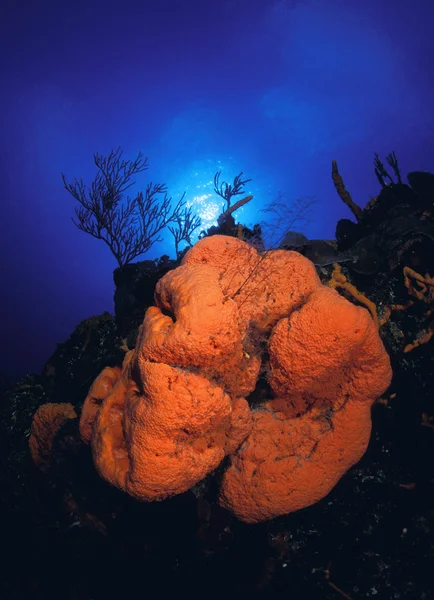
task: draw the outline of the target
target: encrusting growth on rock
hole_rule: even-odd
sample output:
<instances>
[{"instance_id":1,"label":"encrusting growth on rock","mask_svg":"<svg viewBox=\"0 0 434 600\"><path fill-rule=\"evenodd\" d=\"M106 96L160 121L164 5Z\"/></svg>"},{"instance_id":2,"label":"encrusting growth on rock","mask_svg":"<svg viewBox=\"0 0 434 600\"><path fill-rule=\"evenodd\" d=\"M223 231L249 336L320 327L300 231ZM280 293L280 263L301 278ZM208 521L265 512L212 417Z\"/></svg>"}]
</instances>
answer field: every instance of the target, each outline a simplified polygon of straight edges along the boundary
<instances>
[{"instance_id":1,"label":"encrusting growth on rock","mask_svg":"<svg viewBox=\"0 0 434 600\"><path fill-rule=\"evenodd\" d=\"M332 178L335 188L339 195L342 201L349 207L351 211L358 221L362 219L363 214L363 210L354 202L349 192L346 190L344 182L338 170L337 161L333 160L332 163Z\"/></svg>"},{"instance_id":2,"label":"encrusting growth on rock","mask_svg":"<svg viewBox=\"0 0 434 600\"><path fill-rule=\"evenodd\" d=\"M377 328L380 326L377 313L376 305L356 288L357 287L350 283L342 272L342 267L336 263L333 266L333 270L331 278L327 285L331 288L344 290L349 293L352 298L364 306L368 309Z\"/></svg>"}]
</instances>

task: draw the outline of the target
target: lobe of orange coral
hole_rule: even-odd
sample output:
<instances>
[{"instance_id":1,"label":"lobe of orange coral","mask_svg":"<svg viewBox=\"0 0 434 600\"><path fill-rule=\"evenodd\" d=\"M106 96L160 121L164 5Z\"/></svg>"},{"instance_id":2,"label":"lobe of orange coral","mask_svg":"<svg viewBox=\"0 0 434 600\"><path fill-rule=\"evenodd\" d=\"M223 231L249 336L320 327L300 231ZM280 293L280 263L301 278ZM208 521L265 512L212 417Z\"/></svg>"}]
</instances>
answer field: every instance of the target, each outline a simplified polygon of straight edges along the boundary
<instances>
[{"instance_id":1,"label":"lobe of orange coral","mask_svg":"<svg viewBox=\"0 0 434 600\"><path fill-rule=\"evenodd\" d=\"M385 391L391 380L390 363L373 322L366 310L353 305L333 291L321 286L301 309L278 323L272 333L269 344L271 372L269 385L276 396L265 405L265 410L255 413L252 433L232 458L222 482L220 503L246 522L256 522L300 509L316 502L325 496L349 468L362 457L368 443L371 429L370 408L375 399Z\"/></svg>"},{"instance_id":2,"label":"lobe of orange coral","mask_svg":"<svg viewBox=\"0 0 434 600\"><path fill-rule=\"evenodd\" d=\"M232 404L230 398L223 390L204 377L162 364L147 363L143 366L145 403L139 396L129 402L126 408L126 425L127 437L135 440L131 450L131 462L133 467L128 476L127 489L129 493L142 499L159 499L187 490L219 465L225 455L239 445L251 430L251 415L247 402L241 398Z\"/></svg>"},{"instance_id":3,"label":"lobe of orange coral","mask_svg":"<svg viewBox=\"0 0 434 600\"><path fill-rule=\"evenodd\" d=\"M255 249L237 238L216 235L200 240L183 258L183 265L201 264L218 270L220 286L226 298L232 298L237 306L241 330L246 332L253 322L258 330L268 330L283 316L303 304L308 297L321 283L313 263L297 252L281 250L268 251L261 254Z\"/></svg>"},{"instance_id":4,"label":"lobe of orange coral","mask_svg":"<svg viewBox=\"0 0 434 600\"><path fill-rule=\"evenodd\" d=\"M101 475L106 479L140 500L158 500L187 490L217 467L226 454L236 448L248 434L251 428L251 415L247 402L241 398L232 403L230 398L220 387L212 384L207 378L160 363L142 362L143 392L128 386L120 379L98 412L92 443L95 463Z\"/></svg>"},{"instance_id":5,"label":"lobe of orange coral","mask_svg":"<svg viewBox=\"0 0 434 600\"><path fill-rule=\"evenodd\" d=\"M134 384L129 378L129 374L124 371L99 408L95 417L91 438L93 459L96 466L101 476L113 485L126 490L126 477L130 467L130 463L123 425L125 405L126 398L130 392L134 390Z\"/></svg>"},{"instance_id":6,"label":"lobe of orange coral","mask_svg":"<svg viewBox=\"0 0 434 600\"><path fill-rule=\"evenodd\" d=\"M78 417L71 403L47 403L39 407L34 416L32 421L31 432L29 438L29 446L32 459L36 466L43 471L48 471L51 464L51 455L53 442L57 433L64 423L70 419Z\"/></svg>"},{"instance_id":7,"label":"lobe of orange coral","mask_svg":"<svg viewBox=\"0 0 434 600\"><path fill-rule=\"evenodd\" d=\"M167 363L181 367L199 369L200 373L221 383L232 397L245 396L254 389L259 368L259 360L255 357L246 362L242 346L243 333L239 322L237 304L223 293L219 280L218 269L200 264L186 264L166 274L157 284L155 295L157 306L147 310L137 343L137 359L139 368L148 361Z\"/></svg>"},{"instance_id":8,"label":"lobe of orange coral","mask_svg":"<svg viewBox=\"0 0 434 600\"><path fill-rule=\"evenodd\" d=\"M89 443L91 439L93 422L100 407L103 401L108 395L120 377L121 371L120 367L106 367L94 381L89 391L82 408L79 426L80 436L85 443Z\"/></svg>"}]
</instances>

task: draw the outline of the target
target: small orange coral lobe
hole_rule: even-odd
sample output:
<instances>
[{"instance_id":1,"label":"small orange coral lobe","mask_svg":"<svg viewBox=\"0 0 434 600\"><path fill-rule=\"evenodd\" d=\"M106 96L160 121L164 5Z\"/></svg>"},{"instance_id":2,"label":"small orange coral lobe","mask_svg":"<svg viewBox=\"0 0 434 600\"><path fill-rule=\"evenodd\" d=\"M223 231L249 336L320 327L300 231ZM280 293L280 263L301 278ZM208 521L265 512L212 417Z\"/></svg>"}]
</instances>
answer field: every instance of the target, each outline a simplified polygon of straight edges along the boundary
<instances>
[{"instance_id":1,"label":"small orange coral lobe","mask_svg":"<svg viewBox=\"0 0 434 600\"><path fill-rule=\"evenodd\" d=\"M106 367L93 383L83 405L80 420L79 428L81 437L86 443L90 442L92 434L92 428L93 422L100 406L103 401L108 395L117 381L119 380L122 370L118 367Z\"/></svg>"},{"instance_id":2,"label":"small orange coral lobe","mask_svg":"<svg viewBox=\"0 0 434 600\"><path fill-rule=\"evenodd\" d=\"M48 471L51 465L52 454L51 456L53 442L56 435L59 430L68 420L78 417L71 403L47 403L39 407L33 418L30 436L29 437L29 446L32 459L36 466L43 471Z\"/></svg>"}]
</instances>

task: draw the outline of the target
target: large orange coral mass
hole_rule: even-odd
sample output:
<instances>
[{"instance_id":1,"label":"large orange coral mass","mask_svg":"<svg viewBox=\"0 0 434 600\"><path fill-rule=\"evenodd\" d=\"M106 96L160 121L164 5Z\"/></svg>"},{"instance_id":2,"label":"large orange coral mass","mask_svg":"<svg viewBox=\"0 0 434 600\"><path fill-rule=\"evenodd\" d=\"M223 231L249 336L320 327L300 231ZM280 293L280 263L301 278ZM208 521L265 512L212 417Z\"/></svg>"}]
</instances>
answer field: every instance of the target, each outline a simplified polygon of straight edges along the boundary
<instances>
[{"instance_id":1,"label":"large orange coral mass","mask_svg":"<svg viewBox=\"0 0 434 600\"><path fill-rule=\"evenodd\" d=\"M302 508L325 496L349 467L359 460L367 446L371 429L370 410L373 401L389 386L391 375L390 362L369 313L321 284L313 264L299 253L281 250L261 254L240 239L214 235L198 242L185 256L181 266L165 275L156 286L154 307L147 309L135 349L127 354L122 370L105 369L94 383L85 402L80 426L83 439L91 442L95 464L102 477L140 500L158 500L188 490L230 455L230 463L221 483L220 503L246 522L256 522ZM257 389L264 394L258 401Z\"/></svg>"}]
</instances>

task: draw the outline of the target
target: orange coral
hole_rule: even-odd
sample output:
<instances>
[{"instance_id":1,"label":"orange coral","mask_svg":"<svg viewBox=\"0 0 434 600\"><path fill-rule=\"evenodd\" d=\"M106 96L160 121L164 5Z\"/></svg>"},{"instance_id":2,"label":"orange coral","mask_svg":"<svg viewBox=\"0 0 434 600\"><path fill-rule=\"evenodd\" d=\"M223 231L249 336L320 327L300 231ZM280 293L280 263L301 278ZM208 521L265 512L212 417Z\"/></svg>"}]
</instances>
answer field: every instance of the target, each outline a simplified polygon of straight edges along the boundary
<instances>
[{"instance_id":1,"label":"orange coral","mask_svg":"<svg viewBox=\"0 0 434 600\"><path fill-rule=\"evenodd\" d=\"M404 277L405 283L410 295L427 304L432 304L434 301L434 277L431 277L428 273L424 276L418 273L409 267L404 267ZM420 346L429 342L434 335L434 321L429 323L427 330L422 333L418 338L411 343L407 344L404 349L404 353L407 353ZM432 313L432 308L427 311L426 317L430 317Z\"/></svg>"},{"instance_id":2,"label":"orange coral","mask_svg":"<svg viewBox=\"0 0 434 600\"><path fill-rule=\"evenodd\" d=\"M363 211L352 199L350 193L346 190L344 182L338 170L337 162L334 159L332 162L332 179L334 183L336 189L339 195L342 200L350 209L358 221L362 220L363 215Z\"/></svg>"},{"instance_id":3,"label":"orange coral","mask_svg":"<svg viewBox=\"0 0 434 600\"><path fill-rule=\"evenodd\" d=\"M137 498L150 502L187 490L220 464L224 456L231 455L231 464L223 479L220 502L244 521L255 522L307 506L325 496L344 472L362 456L370 435L370 405L389 386L390 362L369 314L321 284L313 264L299 253L280 250L260 253L238 238L214 235L198 242L185 256L181 266L163 276L155 291L156 306L147 310L134 351L127 355L121 373L103 371L92 387L84 405L81 432L86 440L90 434L95 463L102 477ZM246 399L268 369L269 399L259 408L251 409Z\"/></svg>"},{"instance_id":4,"label":"orange coral","mask_svg":"<svg viewBox=\"0 0 434 600\"><path fill-rule=\"evenodd\" d=\"M301 309L280 320L271 334L269 348L271 371L269 381L273 396L260 410L254 412L253 431L237 453L231 458L231 465L224 475L221 490L221 503L244 521L255 522L288 513L316 502L327 494L349 467L360 459L368 444L371 428L370 409L372 404L388 385L391 377L390 363L370 316L364 309L353 305L333 291L323 287L315 291Z\"/></svg>"},{"instance_id":5,"label":"orange coral","mask_svg":"<svg viewBox=\"0 0 434 600\"><path fill-rule=\"evenodd\" d=\"M63 424L70 419L76 418L77 416L71 403L47 403L39 407L33 418L29 440L30 453L35 464L43 471L48 471L51 464L51 454L53 442L56 435Z\"/></svg>"},{"instance_id":6,"label":"orange coral","mask_svg":"<svg viewBox=\"0 0 434 600\"><path fill-rule=\"evenodd\" d=\"M360 292L354 285L350 283L342 272L341 265L336 263L333 266L332 276L327 285L334 289L340 288L346 291L357 301L368 309L371 315L377 329L381 326L378 317L375 303L373 302Z\"/></svg>"},{"instance_id":7,"label":"orange coral","mask_svg":"<svg viewBox=\"0 0 434 600\"><path fill-rule=\"evenodd\" d=\"M92 440L94 460L101 476L141 500L157 500L186 491L217 466L228 452L232 452L247 435L251 427L251 416L247 402L240 398L233 401L221 388L202 376L163 364L146 361L142 366L142 374L145 378L142 394L130 381L121 378L101 408L96 418L94 435Z\"/></svg>"},{"instance_id":8,"label":"orange coral","mask_svg":"<svg viewBox=\"0 0 434 600\"><path fill-rule=\"evenodd\" d=\"M79 427L81 437L86 443L90 443L92 432L92 425L95 417L102 402L108 395L111 390L120 377L121 371L120 367L106 367L100 374L94 382L91 387L84 403L81 414Z\"/></svg>"},{"instance_id":9,"label":"orange coral","mask_svg":"<svg viewBox=\"0 0 434 600\"><path fill-rule=\"evenodd\" d=\"M409 294L428 304L434 302L434 278L427 274L424 276L418 273L411 268L406 266L403 270L405 285L409 292Z\"/></svg>"},{"instance_id":10,"label":"orange coral","mask_svg":"<svg viewBox=\"0 0 434 600\"><path fill-rule=\"evenodd\" d=\"M428 273L424 276L415 271L410 267L404 266L403 270L404 278L404 283L408 291L409 295L426 304L430 305L434 303L434 279ZM413 342L406 344L403 351L407 353L424 344L428 343L434 337L434 321L430 321L425 331L421 331L419 335ZM406 310L414 305L414 300L409 300L405 305L392 305L385 307L384 314L380 322L380 326L384 325L389 319L393 311L401 311ZM426 314L427 319L433 314L433 309L429 308Z\"/></svg>"}]
</instances>

